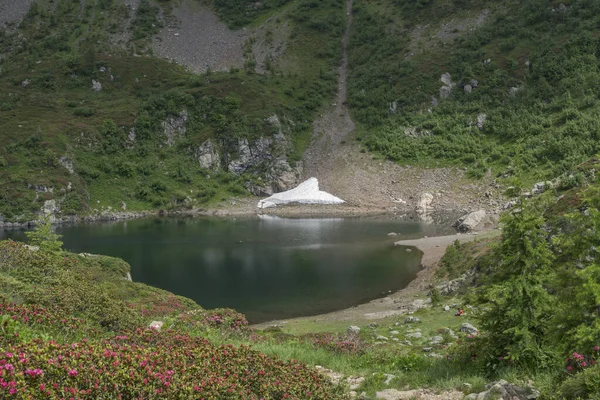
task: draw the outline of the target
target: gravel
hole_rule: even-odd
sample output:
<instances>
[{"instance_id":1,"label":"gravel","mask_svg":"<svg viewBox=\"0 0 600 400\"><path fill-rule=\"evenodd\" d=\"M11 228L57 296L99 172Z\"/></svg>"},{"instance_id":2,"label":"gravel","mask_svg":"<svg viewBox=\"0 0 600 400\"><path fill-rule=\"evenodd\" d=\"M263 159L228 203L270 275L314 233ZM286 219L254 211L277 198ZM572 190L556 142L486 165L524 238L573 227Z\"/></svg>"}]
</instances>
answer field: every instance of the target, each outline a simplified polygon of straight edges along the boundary
<instances>
[{"instance_id":1,"label":"gravel","mask_svg":"<svg viewBox=\"0 0 600 400\"><path fill-rule=\"evenodd\" d=\"M173 21L166 25L153 40L153 51L156 56L173 60L185 66L192 71L200 73L204 72L209 68L214 71L220 71L227 70L232 67L240 68L244 66L243 44L249 36L248 30L232 31L210 10L189 0L183 0L182 4L173 10Z\"/></svg>"},{"instance_id":2,"label":"gravel","mask_svg":"<svg viewBox=\"0 0 600 400\"><path fill-rule=\"evenodd\" d=\"M33 0L0 0L0 29L11 23L20 23L20 22L26 14Z\"/></svg>"}]
</instances>

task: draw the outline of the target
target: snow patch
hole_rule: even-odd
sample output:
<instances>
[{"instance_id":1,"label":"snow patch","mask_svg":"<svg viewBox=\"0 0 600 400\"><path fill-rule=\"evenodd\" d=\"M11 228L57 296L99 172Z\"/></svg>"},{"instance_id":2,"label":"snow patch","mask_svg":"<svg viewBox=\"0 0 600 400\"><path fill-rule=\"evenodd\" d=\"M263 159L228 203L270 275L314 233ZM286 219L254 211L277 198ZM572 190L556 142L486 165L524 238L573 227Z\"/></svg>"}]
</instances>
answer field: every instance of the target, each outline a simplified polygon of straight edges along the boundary
<instances>
[{"instance_id":1,"label":"snow patch","mask_svg":"<svg viewBox=\"0 0 600 400\"><path fill-rule=\"evenodd\" d=\"M305 204L341 204L345 202L341 199L326 192L319 190L319 184L317 178L312 177L298 185L296 188L290 190L275 194L265 199L260 200L257 205L258 208L264 208L275 207L282 204L296 203Z\"/></svg>"}]
</instances>

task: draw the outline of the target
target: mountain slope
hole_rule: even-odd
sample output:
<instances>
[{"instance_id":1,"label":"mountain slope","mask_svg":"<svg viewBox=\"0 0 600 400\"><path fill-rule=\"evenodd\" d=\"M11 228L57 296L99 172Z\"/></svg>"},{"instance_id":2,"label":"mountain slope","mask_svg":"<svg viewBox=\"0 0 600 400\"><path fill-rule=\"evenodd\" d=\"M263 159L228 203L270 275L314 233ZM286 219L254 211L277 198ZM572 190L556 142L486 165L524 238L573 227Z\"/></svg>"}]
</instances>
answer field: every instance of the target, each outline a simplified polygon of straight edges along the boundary
<instances>
[{"instance_id":1,"label":"mountain slope","mask_svg":"<svg viewBox=\"0 0 600 400\"><path fill-rule=\"evenodd\" d=\"M155 4L144 0L130 7L118 1L84 1L78 4L65 0L52 2L40 0L35 2L17 29L5 29L0 35L3 57L1 66L0 87L5 96L0 100L0 138L4 147L0 150L0 214L11 220L26 220L43 207L57 217L125 209L134 211L156 208L199 207L237 195L268 192L294 183L297 174L295 164L307 143L312 115L334 91L335 67L339 58L335 45L343 25L342 13L337 1L322 2L300 1L263 10L246 22L269 15L287 27L286 47L275 54L269 53L277 41L268 44L271 26L254 28L241 45L244 59L243 70L233 65L225 71L196 75L177 65L152 57L152 37L163 31L176 37L169 27L178 25L177 16L191 3L162 1ZM194 12L205 16L211 11L198 5ZM223 10L223 3L215 2L215 10Z\"/></svg>"}]
</instances>

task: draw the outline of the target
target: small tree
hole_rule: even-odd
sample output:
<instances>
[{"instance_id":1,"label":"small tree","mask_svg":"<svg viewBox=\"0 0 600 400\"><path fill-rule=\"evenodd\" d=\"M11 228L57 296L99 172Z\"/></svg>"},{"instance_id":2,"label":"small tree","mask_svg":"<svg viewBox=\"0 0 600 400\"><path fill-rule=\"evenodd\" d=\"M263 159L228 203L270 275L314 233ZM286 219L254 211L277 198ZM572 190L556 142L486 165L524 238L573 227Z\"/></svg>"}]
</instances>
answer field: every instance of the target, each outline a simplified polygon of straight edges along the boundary
<instances>
[{"instance_id":1,"label":"small tree","mask_svg":"<svg viewBox=\"0 0 600 400\"><path fill-rule=\"evenodd\" d=\"M32 231L26 232L28 238L31 245L37 246L42 250L57 253L61 252L63 243L61 240L62 235L56 234L52 228L49 216L44 216Z\"/></svg>"},{"instance_id":2,"label":"small tree","mask_svg":"<svg viewBox=\"0 0 600 400\"><path fill-rule=\"evenodd\" d=\"M547 290L554 257L550 249L545 228L545 221L540 210L536 210L534 205L523 202L520 210L504 218L503 237L502 242L496 250L500 262L492 276L492 284L487 286L482 298L485 304L480 319L483 330L486 334L486 350L493 359L508 358L525 367L547 367L551 350L546 346L547 336L554 310L554 299Z\"/></svg>"}]
</instances>

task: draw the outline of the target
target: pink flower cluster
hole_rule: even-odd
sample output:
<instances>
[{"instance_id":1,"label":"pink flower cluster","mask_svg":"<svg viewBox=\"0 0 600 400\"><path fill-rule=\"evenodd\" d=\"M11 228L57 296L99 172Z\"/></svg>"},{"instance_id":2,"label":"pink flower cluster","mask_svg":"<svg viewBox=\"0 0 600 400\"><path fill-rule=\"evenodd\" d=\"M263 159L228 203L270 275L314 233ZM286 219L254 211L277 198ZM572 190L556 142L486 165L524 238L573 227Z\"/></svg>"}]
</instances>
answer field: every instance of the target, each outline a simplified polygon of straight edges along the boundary
<instances>
[{"instance_id":1,"label":"pink flower cluster","mask_svg":"<svg viewBox=\"0 0 600 400\"><path fill-rule=\"evenodd\" d=\"M573 373L578 372L584 369L597 364L596 360L600 354L600 346L594 346L593 349L592 354L587 356L583 354L577 352L573 352L566 360L566 369L569 373Z\"/></svg>"}]
</instances>

